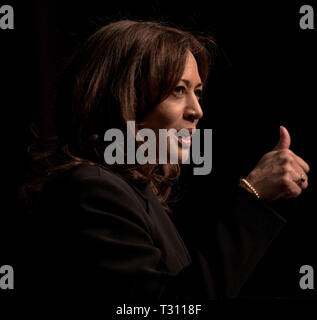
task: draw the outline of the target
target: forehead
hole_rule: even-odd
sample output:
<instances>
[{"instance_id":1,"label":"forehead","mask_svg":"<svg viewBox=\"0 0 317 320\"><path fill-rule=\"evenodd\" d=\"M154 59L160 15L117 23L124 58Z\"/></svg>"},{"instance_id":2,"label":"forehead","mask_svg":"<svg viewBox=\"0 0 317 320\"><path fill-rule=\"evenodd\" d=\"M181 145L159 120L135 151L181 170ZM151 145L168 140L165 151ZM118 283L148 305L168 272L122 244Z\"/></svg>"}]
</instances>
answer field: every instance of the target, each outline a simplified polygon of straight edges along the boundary
<instances>
[{"instance_id":1,"label":"forehead","mask_svg":"<svg viewBox=\"0 0 317 320\"><path fill-rule=\"evenodd\" d=\"M188 80L194 84L194 85L201 82L201 79L198 70L198 68L196 60L191 52L189 52L187 56L187 57L184 70L182 77L182 79L184 79Z\"/></svg>"}]
</instances>

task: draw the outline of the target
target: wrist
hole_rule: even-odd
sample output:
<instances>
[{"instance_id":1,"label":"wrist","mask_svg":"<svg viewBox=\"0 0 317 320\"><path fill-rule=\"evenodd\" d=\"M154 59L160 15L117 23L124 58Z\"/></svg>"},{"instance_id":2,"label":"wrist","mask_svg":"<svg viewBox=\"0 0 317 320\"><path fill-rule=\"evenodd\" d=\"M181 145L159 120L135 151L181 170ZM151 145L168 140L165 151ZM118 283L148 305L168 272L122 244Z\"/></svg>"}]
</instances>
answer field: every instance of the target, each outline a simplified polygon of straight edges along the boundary
<instances>
[{"instance_id":1,"label":"wrist","mask_svg":"<svg viewBox=\"0 0 317 320\"><path fill-rule=\"evenodd\" d=\"M254 187L248 180L247 178L240 178L239 185L241 187L248 191L250 193L258 199L261 199L261 197L259 193Z\"/></svg>"}]
</instances>

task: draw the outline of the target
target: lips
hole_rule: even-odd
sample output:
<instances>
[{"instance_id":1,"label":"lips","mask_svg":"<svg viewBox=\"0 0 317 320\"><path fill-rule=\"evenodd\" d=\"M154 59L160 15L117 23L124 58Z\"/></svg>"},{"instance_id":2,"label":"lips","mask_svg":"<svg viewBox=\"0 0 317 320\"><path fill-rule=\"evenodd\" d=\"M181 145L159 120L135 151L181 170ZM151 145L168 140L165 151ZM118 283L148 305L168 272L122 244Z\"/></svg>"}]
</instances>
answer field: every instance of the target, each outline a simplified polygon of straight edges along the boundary
<instances>
[{"instance_id":1,"label":"lips","mask_svg":"<svg viewBox=\"0 0 317 320\"><path fill-rule=\"evenodd\" d=\"M191 136L186 137L188 138L180 137L178 137L178 141L181 146L186 147L190 147L191 145Z\"/></svg>"},{"instance_id":2,"label":"lips","mask_svg":"<svg viewBox=\"0 0 317 320\"><path fill-rule=\"evenodd\" d=\"M197 129L193 128L183 128L177 131L178 135L177 137L180 145L180 146L185 147L190 147L191 145L191 139L193 132ZM184 130L185 129L187 130Z\"/></svg>"},{"instance_id":3,"label":"lips","mask_svg":"<svg viewBox=\"0 0 317 320\"><path fill-rule=\"evenodd\" d=\"M182 128L178 130L177 131L178 134L185 138L189 137L188 136L188 133L191 138L192 134L196 131L196 128L189 127L191 128Z\"/></svg>"}]
</instances>

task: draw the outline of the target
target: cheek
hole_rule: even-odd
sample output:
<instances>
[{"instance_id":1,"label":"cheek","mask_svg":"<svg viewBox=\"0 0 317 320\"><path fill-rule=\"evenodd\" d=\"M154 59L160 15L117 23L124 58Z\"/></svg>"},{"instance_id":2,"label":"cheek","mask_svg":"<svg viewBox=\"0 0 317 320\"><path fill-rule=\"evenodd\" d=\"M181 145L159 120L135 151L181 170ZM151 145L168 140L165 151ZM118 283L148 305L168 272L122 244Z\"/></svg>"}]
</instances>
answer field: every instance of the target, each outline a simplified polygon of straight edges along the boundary
<instances>
[{"instance_id":1,"label":"cheek","mask_svg":"<svg viewBox=\"0 0 317 320\"><path fill-rule=\"evenodd\" d=\"M168 129L173 128L177 129L179 127L178 123L182 120L183 116L183 109L182 104L178 101L172 101L168 98L163 102L155 107L144 119L142 123L144 128L149 128L154 130L161 129Z\"/></svg>"},{"instance_id":2,"label":"cheek","mask_svg":"<svg viewBox=\"0 0 317 320\"><path fill-rule=\"evenodd\" d=\"M182 110L179 105L172 103L163 103L157 107L157 116L155 120L158 127L161 128L178 128L177 124L182 117Z\"/></svg>"}]
</instances>

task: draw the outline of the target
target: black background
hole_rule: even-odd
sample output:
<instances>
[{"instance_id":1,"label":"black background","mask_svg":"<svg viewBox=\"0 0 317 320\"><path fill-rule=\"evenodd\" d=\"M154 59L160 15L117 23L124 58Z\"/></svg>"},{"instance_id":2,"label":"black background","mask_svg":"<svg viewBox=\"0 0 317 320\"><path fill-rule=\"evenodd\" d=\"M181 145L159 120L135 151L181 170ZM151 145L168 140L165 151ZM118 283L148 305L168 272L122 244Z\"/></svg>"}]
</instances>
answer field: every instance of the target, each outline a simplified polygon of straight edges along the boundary
<instances>
[{"instance_id":1,"label":"black background","mask_svg":"<svg viewBox=\"0 0 317 320\"><path fill-rule=\"evenodd\" d=\"M0 1L14 7L15 30L0 30L0 59L1 150L1 234L0 265L9 264L15 266L15 291L6 294L18 295L19 279L18 248L21 241L18 234L21 213L16 206L15 192L24 174L24 152L27 142L26 135L29 122L35 121L45 137L51 133L51 113L58 76L66 57L70 55L76 46L100 26L108 22L123 18L167 21L176 26L205 32L213 36L222 50L210 79L203 102L204 118L201 122L201 128L213 128L213 169L209 176L192 176L189 168L185 168L181 184L185 193L184 199L175 208L176 214L182 214L184 223L191 223L194 232L198 232L200 221L219 209L213 200L228 201L227 195L236 185L239 177L247 175L263 154L273 149L279 138L279 124L288 127L292 140L291 149L310 164L309 187L298 199L276 201L272 206L289 221L242 290L241 295L247 297L266 297L311 298L317 296L317 290L301 290L299 286L299 267L305 264L312 265L317 273L316 243L317 237L317 226L314 178L315 146L315 122L314 109L316 105L316 30L301 30L299 26L299 9L301 5L310 4L317 8L311 1L297 2L258 1L254 2L228 1L133 1L28 1Z\"/></svg>"}]
</instances>

